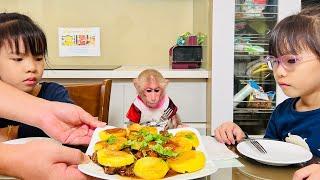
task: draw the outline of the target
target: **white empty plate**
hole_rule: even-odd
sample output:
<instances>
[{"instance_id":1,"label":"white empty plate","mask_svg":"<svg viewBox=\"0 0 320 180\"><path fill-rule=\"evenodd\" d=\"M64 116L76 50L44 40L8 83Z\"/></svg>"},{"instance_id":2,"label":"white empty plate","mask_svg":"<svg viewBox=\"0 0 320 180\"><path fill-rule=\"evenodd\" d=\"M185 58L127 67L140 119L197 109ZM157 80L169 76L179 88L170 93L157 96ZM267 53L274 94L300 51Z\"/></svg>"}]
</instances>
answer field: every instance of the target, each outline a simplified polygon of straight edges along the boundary
<instances>
[{"instance_id":1,"label":"white empty plate","mask_svg":"<svg viewBox=\"0 0 320 180\"><path fill-rule=\"evenodd\" d=\"M293 144L281 141L262 139L258 139L257 141L264 147L267 152L268 153L264 154L260 152L248 141L244 141L238 144L237 146L237 150L243 155L253 159L264 164L278 166L287 166L287 165L300 163L308 161L313 157L312 153L306 149L300 146Z\"/></svg>"}]
</instances>

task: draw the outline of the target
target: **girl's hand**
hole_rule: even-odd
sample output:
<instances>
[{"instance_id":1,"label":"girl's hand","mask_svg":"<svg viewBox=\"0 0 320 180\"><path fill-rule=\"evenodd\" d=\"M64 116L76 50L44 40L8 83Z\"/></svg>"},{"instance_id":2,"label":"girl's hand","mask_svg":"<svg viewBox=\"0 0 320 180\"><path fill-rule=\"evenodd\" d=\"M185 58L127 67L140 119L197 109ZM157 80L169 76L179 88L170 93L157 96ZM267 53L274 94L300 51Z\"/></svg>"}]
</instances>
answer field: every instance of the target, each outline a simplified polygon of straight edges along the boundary
<instances>
[{"instance_id":1,"label":"girl's hand","mask_svg":"<svg viewBox=\"0 0 320 180\"><path fill-rule=\"evenodd\" d=\"M239 126L232 122L226 122L222 124L217 128L215 130L215 137L219 142L229 144L227 145L235 144L235 141L239 142L241 140L246 136L245 134Z\"/></svg>"},{"instance_id":2,"label":"girl's hand","mask_svg":"<svg viewBox=\"0 0 320 180\"><path fill-rule=\"evenodd\" d=\"M320 179L320 164L312 164L308 166L307 166L296 171L293 176L293 180L305 180L303 179L312 180L316 180Z\"/></svg>"}]
</instances>

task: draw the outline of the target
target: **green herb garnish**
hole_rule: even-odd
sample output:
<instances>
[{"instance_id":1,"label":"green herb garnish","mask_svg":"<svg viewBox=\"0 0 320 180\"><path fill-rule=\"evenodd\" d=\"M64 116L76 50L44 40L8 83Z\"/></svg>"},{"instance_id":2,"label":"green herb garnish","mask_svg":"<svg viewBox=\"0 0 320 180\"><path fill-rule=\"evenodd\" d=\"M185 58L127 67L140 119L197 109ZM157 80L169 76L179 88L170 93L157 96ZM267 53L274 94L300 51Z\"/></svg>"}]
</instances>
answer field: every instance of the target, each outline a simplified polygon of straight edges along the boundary
<instances>
[{"instance_id":1,"label":"green herb garnish","mask_svg":"<svg viewBox=\"0 0 320 180\"><path fill-rule=\"evenodd\" d=\"M107 143L110 144L115 144L117 140L117 137L113 135L112 135L107 139Z\"/></svg>"},{"instance_id":2,"label":"green herb garnish","mask_svg":"<svg viewBox=\"0 0 320 180\"><path fill-rule=\"evenodd\" d=\"M189 139L193 139L193 136L190 134L186 134L185 137Z\"/></svg>"},{"instance_id":3,"label":"green herb garnish","mask_svg":"<svg viewBox=\"0 0 320 180\"><path fill-rule=\"evenodd\" d=\"M155 144L157 145L153 146L152 150L163 156L171 157L175 157L179 154L169 149L165 148L161 145L159 144Z\"/></svg>"}]
</instances>

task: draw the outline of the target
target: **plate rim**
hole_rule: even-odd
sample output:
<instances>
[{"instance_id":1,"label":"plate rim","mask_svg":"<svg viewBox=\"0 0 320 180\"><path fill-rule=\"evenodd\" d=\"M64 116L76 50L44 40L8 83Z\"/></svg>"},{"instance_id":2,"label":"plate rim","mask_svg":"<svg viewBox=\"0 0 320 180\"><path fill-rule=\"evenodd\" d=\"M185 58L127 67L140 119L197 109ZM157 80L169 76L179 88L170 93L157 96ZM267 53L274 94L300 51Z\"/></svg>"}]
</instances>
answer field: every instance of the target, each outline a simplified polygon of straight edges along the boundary
<instances>
[{"instance_id":1,"label":"plate rim","mask_svg":"<svg viewBox=\"0 0 320 180\"><path fill-rule=\"evenodd\" d=\"M24 138L19 138L6 141L5 141L1 143L8 144L24 144L31 141L36 140L52 140L56 141L54 139L47 137L26 137Z\"/></svg>"},{"instance_id":2,"label":"plate rim","mask_svg":"<svg viewBox=\"0 0 320 180\"><path fill-rule=\"evenodd\" d=\"M267 159L259 157L254 155L248 154L247 153L242 151L243 150L239 150L241 145L247 142L245 141L243 141L239 143L236 147L239 152L243 155L256 161L264 164L276 166L277 165L286 165L297 164L309 161L311 158L312 160L313 154L309 151L307 150L302 147L295 144L282 141L270 139L255 139L259 142L260 141L270 141L285 144L289 144L287 145L293 146L297 148L299 148L304 151L305 151L308 156L305 160L285 161L287 162L281 161L271 161Z\"/></svg>"}]
</instances>

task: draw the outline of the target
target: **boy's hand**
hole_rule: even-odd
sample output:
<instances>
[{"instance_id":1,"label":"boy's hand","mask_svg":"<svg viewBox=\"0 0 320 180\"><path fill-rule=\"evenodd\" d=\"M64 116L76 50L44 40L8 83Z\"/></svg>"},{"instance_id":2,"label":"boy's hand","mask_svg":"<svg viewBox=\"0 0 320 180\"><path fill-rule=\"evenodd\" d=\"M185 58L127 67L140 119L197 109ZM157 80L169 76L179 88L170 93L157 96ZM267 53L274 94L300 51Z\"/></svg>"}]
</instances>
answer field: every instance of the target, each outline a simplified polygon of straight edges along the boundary
<instances>
[{"instance_id":1,"label":"boy's hand","mask_svg":"<svg viewBox=\"0 0 320 180\"><path fill-rule=\"evenodd\" d=\"M235 144L235 141L239 142L241 140L245 137L245 134L239 126L232 122L226 122L222 124L217 128L215 130L215 137L219 142L229 144L227 145Z\"/></svg>"}]
</instances>

